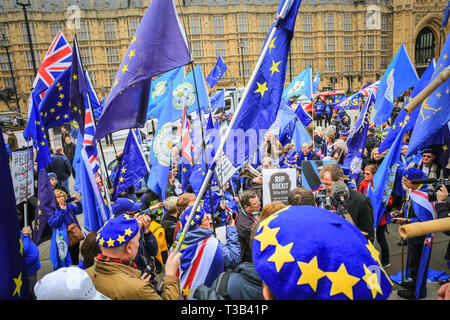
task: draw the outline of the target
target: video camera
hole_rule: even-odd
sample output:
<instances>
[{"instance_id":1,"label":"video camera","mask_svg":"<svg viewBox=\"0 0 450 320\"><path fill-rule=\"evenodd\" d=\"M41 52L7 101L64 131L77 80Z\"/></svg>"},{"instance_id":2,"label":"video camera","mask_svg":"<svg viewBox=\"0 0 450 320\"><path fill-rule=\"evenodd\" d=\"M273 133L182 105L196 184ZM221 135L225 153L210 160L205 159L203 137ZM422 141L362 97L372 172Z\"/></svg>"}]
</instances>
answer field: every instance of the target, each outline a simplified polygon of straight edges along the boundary
<instances>
[{"instance_id":1,"label":"video camera","mask_svg":"<svg viewBox=\"0 0 450 320\"><path fill-rule=\"evenodd\" d=\"M314 195L315 201L317 206L328 210L333 210L333 205L331 196L328 192L328 189L320 189L318 192L314 193Z\"/></svg>"},{"instance_id":2,"label":"video camera","mask_svg":"<svg viewBox=\"0 0 450 320\"><path fill-rule=\"evenodd\" d=\"M445 186L448 192L450 192L450 179L444 179L440 178L440 179L433 178L429 178L427 179L421 179L411 180L412 185L413 184L432 184L434 188L428 188L428 199L431 203L432 202L437 200L437 193L439 190L441 186Z\"/></svg>"}]
</instances>

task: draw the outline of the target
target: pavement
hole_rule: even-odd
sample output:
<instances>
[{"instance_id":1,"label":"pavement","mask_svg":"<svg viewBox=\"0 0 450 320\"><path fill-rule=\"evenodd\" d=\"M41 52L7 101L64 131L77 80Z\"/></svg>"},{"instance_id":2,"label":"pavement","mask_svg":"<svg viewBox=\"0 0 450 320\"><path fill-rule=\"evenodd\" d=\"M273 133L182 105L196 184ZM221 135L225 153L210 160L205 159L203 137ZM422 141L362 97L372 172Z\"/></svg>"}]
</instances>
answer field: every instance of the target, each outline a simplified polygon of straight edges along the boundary
<instances>
[{"instance_id":1,"label":"pavement","mask_svg":"<svg viewBox=\"0 0 450 320\"><path fill-rule=\"evenodd\" d=\"M390 262L391 266L385 269L386 273L390 276L396 274L402 270L402 248L396 244L401 240L398 230L399 225L393 224L389 224L387 228L386 239L388 243L390 252ZM440 271L444 270L446 274L450 274L449 263L444 257L450 241L450 237L442 233L435 233L431 256L430 269ZM49 254L50 240L39 245L41 265L41 269L37 273L37 280L41 279L44 275L53 271L53 267L49 259ZM114 146L108 146L103 142L102 144L104 157L107 164L115 158L115 151L122 151L125 143L126 136L122 136L114 139ZM437 300L437 292L440 287L439 282L427 282L427 297L420 300ZM397 295L397 291L404 288L394 282L394 284L392 292L388 300L405 300ZM77 218L82 226L84 221L83 215L78 215ZM70 179L70 190L73 190L74 181L72 177ZM403 255L404 259L404 264L406 262L407 247L405 247ZM61 141L57 134L55 137L56 146ZM378 243L375 243L375 248L380 250ZM157 275L158 278L162 275Z\"/></svg>"}]
</instances>

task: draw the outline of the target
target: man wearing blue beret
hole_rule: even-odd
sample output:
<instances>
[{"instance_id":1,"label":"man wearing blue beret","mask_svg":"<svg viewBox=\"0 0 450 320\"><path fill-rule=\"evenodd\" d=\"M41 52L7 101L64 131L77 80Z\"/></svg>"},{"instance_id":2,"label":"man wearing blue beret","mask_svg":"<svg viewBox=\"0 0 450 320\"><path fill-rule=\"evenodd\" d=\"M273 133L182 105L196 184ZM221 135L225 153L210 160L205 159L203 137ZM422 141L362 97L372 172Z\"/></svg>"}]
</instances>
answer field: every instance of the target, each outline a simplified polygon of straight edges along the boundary
<instances>
[{"instance_id":1,"label":"man wearing blue beret","mask_svg":"<svg viewBox=\"0 0 450 320\"><path fill-rule=\"evenodd\" d=\"M431 254L427 257L422 257L422 254L426 236L420 236L418 237L412 237L407 239L408 252L407 257L408 265L406 267L413 281L403 284L407 289L397 291L399 296L406 299L416 299L426 297L426 280L427 278ZM405 214L404 218L398 217L391 219L400 224L419 222L424 218L423 214L420 215L416 214L414 207L415 205L412 200L412 193L418 191L422 191L421 195L426 196L427 185L415 184L411 182L418 179L425 179L426 175L418 168L411 167L404 171L402 182L407 188L407 197L406 204L403 210ZM422 281L417 281L420 274ZM420 268L421 262L424 267ZM432 245L430 242L430 250ZM427 196L425 201L428 201ZM390 214L393 215L394 211Z\"/></svg>"},{"instance_id":2,"label":"man wearing blue beret","mask_svg":"<svg viewBox=\"0 0 450 320\"><path fill-rule=\"evenodd\" d=\"M421 151L422 158L418 163L414 163L412 160L406 169L413 168L417 168L421 170L425 176L425 178L442 178L444 177L443 173L443 169L435 162L436 156L436 151L432 148L426 148ZM403 183L403 188L405 191L409 188ZM432 188L431 184L428 188Z\"/></svg>"},{"instance_id":3,"label":"man wearing blue beret","mask_svg":"<svg viewBox=\"0 0 450 320\"><path fill-rule=\"evenodd\" d=\"M102 252L95 258L94 265L86 270L90 277L96 289L100 292L113 300L175 300L179 299L180 288L177 273L180 262L180 253L173 255L169 255L165 267L165 275L163 281L162 293L160 296L155 287L150 282L149 276L137 269L136 263L133 262L137 254L139 246L140 230L140 225L136 219L125 213L107 221L103 227L97 233L96 240L100 247Z\"/></svg>"},{"instance_id":4,"label":"man wearing blue beret","mask_svg":"<svg viewBox=\"0 0 450 320\"><path fill-rule=\"evenodd\" d=\"M282 209L260 222L256 229L252 247L253 259L256 270L264 282L263 293L265 299L292 300L384 300L388 298L392 290L392 284L389 278L381 266L379 253L363 235L359 229L342 217L325 209L311 206L292 206Z\"/></svg>"}]
</instances>

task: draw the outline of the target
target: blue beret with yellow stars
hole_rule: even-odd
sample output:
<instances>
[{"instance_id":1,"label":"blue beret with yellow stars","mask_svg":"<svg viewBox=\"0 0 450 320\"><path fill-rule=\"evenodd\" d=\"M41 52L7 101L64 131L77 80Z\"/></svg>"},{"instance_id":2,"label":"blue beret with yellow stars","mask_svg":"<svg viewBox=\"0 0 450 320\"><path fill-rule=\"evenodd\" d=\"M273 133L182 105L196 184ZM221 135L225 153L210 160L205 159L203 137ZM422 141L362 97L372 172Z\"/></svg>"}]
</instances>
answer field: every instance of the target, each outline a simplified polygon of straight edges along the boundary
<instances>
[{"instance_id":1,"label":"blue beret with yellow stars","mask_svg":"<svg viewBox=\"0 0 450 320\"><path fill-rule=\"evenodd\" d=\"M321 208L309 206L289 206L277 212L261 222L257 228L252 246L253 252L253 259L257 272L268 286L277 300L382 300L388 298L392 290L392 283L381 267L378 252L356 227L335 213Z\"/></svg>"},{"instance_id":2,"label":"blue beret with yellow stars","mask_svg":"<svg viewBox=\"0 0 450 320\"><path fill-rule=\"evenodd\" d=\"M198 225L202 220L204 215L205 215L205 211L201 205L198 205L196 211L192 220L190 224L189 229L190 229ZM194 206L190 206L184 210L183 213L180 218L180 222L182 226L183 230L189 218L189 216L193 207Z\"/></svg>"},{"instance_id":3,"label":"blue beret with yellow stars","mask_svg":"<svg viewBox=\"0 0 450 320\"><path fill-rule=\"evenodd\" d=\"M132 239L139 231L139 227L138 223L136 219L127 214L123 214L118 216L107 221L103 227L97 232L96 239L97 243L102 247L108 248L109 247L118 247Z\"/></svg>"}]
</instances>

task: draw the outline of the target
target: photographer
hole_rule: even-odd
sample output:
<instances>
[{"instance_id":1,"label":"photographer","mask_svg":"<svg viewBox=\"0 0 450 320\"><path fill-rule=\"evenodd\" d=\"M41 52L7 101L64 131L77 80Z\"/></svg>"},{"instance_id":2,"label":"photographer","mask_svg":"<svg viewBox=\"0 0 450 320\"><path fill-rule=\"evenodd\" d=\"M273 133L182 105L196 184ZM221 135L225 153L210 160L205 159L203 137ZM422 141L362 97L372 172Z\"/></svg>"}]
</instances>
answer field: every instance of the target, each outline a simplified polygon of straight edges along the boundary
<instances>
[{"instance_id":1,"label":"photographer","mask_svg":"<svg viewBox=\"0 0 450 320\"><path fill-rule=\"evenodd\" d=\"M365 237L373 243L374 241L374 228L373 207L369 198L356 191L349 188L349 197L346 203L349 213L356 227L366 234ZM330 164L324 165L320 171L320 176L323 186L328 189L328 192L331 196L331 188L333 184L338 181L344 181L344 176L343 169L338 164L332 163Z\"/></svg>"},{"instance_id":2,"label":"photographer","mask_svg":"<svg viewBox=\"0 0 450 320\"><path fill-rule=\"evenodd\" d=\"M118 198L112 206L114 217L117 217L123 214L126 214L137 219L140 229L139 248L136 256L134 260L139 270L144 273L144 272L152 275L151 282L156 286L156 282L154 273L155 265L154 258L158 253L158 244L156 239L150 229L151 218L147 215L139 214L142 207L142 203L135 203L128 199L124 198Z\"/></svg>"}]
</instances>

